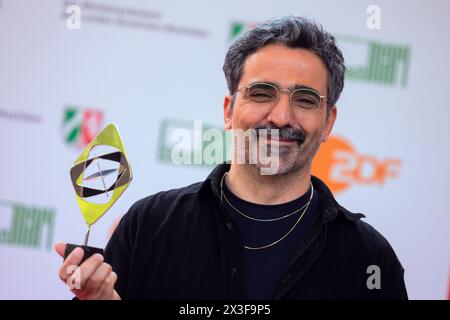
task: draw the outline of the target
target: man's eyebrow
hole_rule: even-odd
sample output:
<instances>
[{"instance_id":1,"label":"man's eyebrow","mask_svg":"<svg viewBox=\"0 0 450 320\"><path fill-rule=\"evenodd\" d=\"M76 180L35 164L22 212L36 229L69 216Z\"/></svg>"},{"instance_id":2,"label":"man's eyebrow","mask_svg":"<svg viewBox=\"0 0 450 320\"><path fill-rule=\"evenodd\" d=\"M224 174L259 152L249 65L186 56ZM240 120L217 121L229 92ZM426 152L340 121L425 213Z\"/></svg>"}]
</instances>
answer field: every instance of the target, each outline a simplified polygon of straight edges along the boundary
<instances>
[{"instance_id":1,"label":"man's eyebrow","mask_svg":"<svg viewBox=\"0 0 450 320\"><path fill-rule=\"evenodd\" d=\"M318 90L314 88L304 85L296 84L297 85L290 86L288 89L292 91L299 89L306 89L314 91L320 94Z\"/></svg>"}]
</instances>

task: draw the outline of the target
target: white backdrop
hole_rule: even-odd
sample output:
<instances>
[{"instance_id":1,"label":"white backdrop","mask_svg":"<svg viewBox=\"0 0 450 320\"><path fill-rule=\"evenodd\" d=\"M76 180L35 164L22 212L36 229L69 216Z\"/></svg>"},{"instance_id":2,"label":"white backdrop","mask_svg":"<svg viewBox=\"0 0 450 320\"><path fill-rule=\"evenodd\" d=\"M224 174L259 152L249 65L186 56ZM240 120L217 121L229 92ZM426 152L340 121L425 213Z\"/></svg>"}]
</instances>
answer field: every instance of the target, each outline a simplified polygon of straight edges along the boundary
<instances>
[{"instance_id":1,"label":"white backdrop","mask_svg":"<svg viewBox=\"0 0 450 320\"><path fill-rule=\"evenodd\" d=\"M56 276L60 261L50 246L56 240L82 243L84 227L69 178L69 169L90 137L108 122L118 124L133 169L134 179L129 188L105 217L92 228L90 245L105 247L110 227L138 199L158 191L186 185L205 178L211 168L206 166L176 166L168 162L164 152L170 145L170 128L183 127L192 128L194 120L203 121L205 125L222 128L222 104L226 89L222 66L227 47L240 32L260 21L286 14L302 15L315 19L338 38L350 71L338 107L338 117L332 141L321 149L316 169L319 175L332 185L338 200L350 210L366 214L367 220L390 241L406 270L406 282L411 299L445 299L448 295L450 255L450 220L446 186L450 171L448 144L450 112L447 101L450 85L447 75L449 68L450 3L446 1L308 1L290 0L268 1L136 1L0 0L0 173L3 178L0 189L0 299L66 299L72 296ZM80 29L68 29L66 10L70 4L77 4L81 10ZM380 9L381 29L367 28L367 7L373 3Z\"/></svg>"}]
</instances>

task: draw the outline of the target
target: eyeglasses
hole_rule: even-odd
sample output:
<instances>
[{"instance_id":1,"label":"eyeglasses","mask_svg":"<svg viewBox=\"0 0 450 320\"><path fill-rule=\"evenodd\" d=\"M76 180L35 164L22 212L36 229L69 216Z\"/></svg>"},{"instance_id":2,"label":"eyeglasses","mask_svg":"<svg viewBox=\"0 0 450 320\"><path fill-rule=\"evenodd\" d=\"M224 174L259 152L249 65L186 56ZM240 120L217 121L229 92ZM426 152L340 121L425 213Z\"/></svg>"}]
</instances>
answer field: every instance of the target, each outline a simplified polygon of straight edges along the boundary
<instances>
[{"instance_id":1,"label":"eyeglasses","mask_svg":"<svg viewBox=\"0 0 450 320\"><path fill-rule=\"evenodd\" d=\"M237 89L237 92L243 92L243 98L249 101L262 110L269 110L275 106L278 103L281 93L289 94L291 108L296 112L300 112L306 110L317 110L321 107L322 103L325 99L325 96L321 96L316 90L308 88L299 88L292 91L291 90L278 88L270 83L259 82Z\"/></svg>"}]
</instances>

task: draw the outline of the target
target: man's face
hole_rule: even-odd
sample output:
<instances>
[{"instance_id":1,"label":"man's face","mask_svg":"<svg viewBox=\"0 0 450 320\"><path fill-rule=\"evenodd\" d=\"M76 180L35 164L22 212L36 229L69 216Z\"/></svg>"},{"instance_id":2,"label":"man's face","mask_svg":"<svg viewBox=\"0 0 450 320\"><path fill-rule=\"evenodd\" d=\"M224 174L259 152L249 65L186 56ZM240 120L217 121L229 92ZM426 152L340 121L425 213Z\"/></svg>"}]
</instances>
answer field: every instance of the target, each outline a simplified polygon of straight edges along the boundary
<instances>
[{"instance_id":1,"label":"man's face","mask_svg":"<svg viewBox=\"0 0 450 320\"><path fill-rule=\"evenodd\" d=\"M225 129L242 130L255 129L263 127L280 129L278 174L286 174L307 168L310 171L311 162L322 142L326 141L332 129L336 116L336 106L333 107L327 118L326 101L322 102L320 108L312 110L300 110L291 107L290 103L289 94L281 93L278 102L268 109L258 109L258 105L244 97L241 90L237 93L233 109L230 104L231 96L225 97L224 108ZM271 44L262 48L247 58L238 88L245 87L258 82L274 83L278 88L289 89L301 86L315 89L322 96L327 96L327 70L321 59L314 53L304 49L290 48L280 44ZM283 139L283 132L287 132L288 139ZM269 145L270 141L265 140Z\"/></svg>"}]
</instances>

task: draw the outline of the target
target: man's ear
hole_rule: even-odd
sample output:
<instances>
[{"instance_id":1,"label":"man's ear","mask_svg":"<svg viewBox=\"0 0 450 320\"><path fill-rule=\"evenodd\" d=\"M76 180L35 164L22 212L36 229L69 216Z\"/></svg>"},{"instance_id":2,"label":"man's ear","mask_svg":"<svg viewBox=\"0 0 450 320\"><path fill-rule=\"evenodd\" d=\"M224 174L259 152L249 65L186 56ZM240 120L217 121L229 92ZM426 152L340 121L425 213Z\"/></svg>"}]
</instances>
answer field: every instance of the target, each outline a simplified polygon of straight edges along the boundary
<instances>
[{"instance_id":1,"label":"man's ear","mask_svg":"<svg viewBox=\"0 0 450 320\"><path fill-rule=\"evenodd\" d=\"M225 95L223 107L224 107L224 126L225 130L231 130L232 128L232 117L233 109L231 105L232 97L228 95L226 97Z\"/></svg>"},{"instance_id":2,"label":"man's ear","mask_svg":"<svg viewBox=\"0 0 450 320\"><path fill-rule=\"evenodd\" d=\"M322 137L322 142L326 142L328 139L330 135L334 125L337 115L337 108L335 104L329 112L329 114L326 120L325 129L324 133Z\"/></svg>"}]
</instances>

